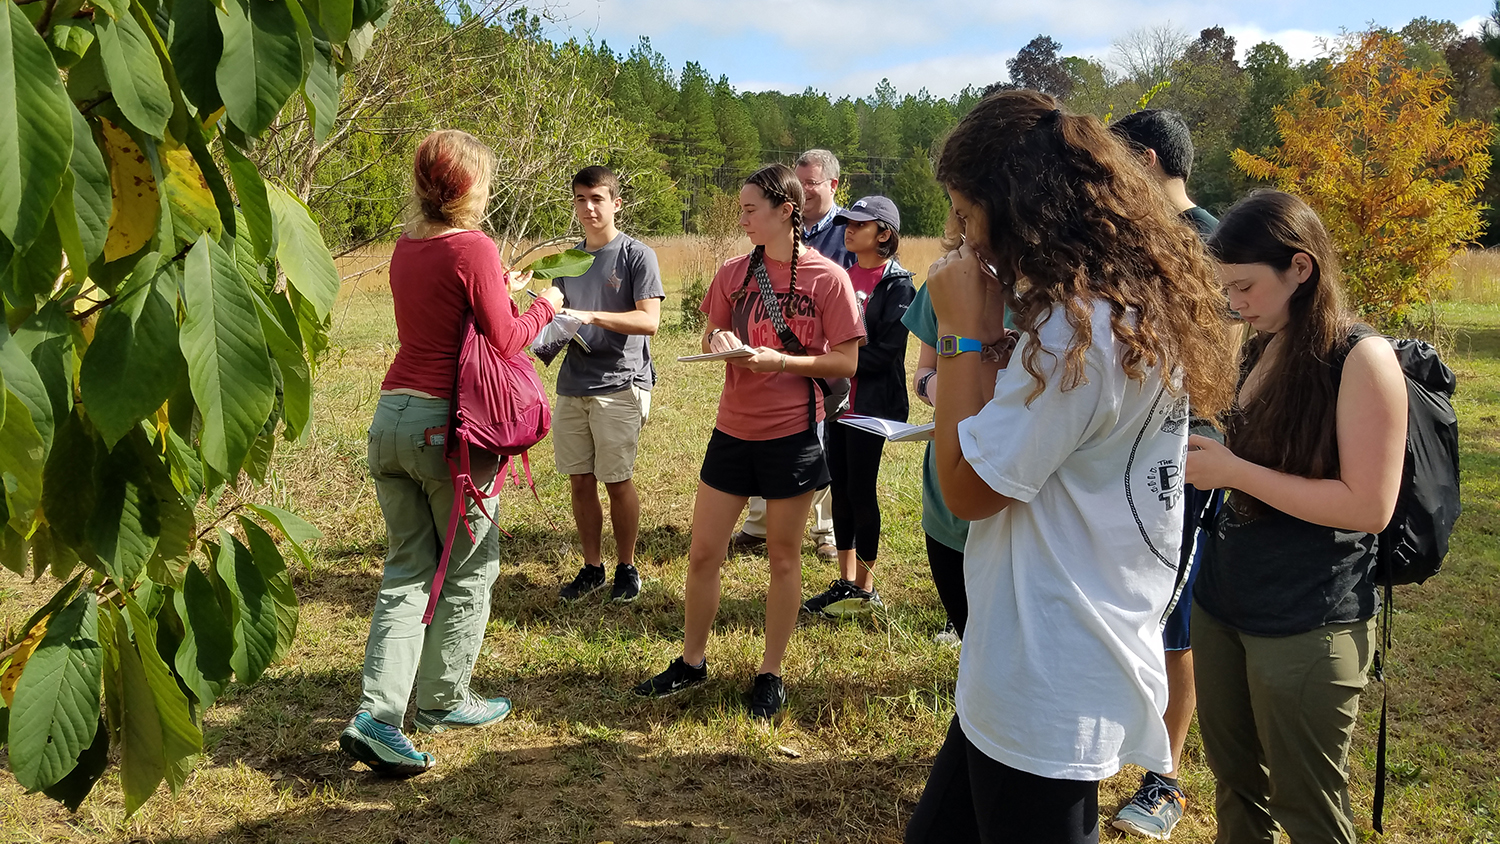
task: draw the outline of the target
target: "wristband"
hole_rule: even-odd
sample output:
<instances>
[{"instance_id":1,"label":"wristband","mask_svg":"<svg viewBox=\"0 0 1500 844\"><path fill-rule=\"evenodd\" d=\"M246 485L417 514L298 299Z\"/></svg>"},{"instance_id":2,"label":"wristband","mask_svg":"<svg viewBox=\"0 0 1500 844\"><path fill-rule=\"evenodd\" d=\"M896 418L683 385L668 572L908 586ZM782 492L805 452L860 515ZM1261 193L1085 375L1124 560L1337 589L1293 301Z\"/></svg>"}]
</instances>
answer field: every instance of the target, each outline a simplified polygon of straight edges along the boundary
<instances>
[{"instance_id":1,"label":"wristband","mask_svg":"<svg viewBox=\"0 0 1500 844\"><path fill-rule=\"evenodd\" d=\"M927 388L931 378L936 375L936 371L930 371L919 378L916 385L916 392L919 397L928 400L932 398L928 395Z\"/></svg>"},{"instance_id":2,"label":"wristband","mask_svg":"<svg viewBox=\"0 0 1500 844\"><path fill-rule=\"evenodd\" d=\"M977 339L962 337L950 334L940 336L936 347L938 355L944 357L953 357L966 352L977 352L983 350L983 344Z\"/></svg>"}]
</instances>

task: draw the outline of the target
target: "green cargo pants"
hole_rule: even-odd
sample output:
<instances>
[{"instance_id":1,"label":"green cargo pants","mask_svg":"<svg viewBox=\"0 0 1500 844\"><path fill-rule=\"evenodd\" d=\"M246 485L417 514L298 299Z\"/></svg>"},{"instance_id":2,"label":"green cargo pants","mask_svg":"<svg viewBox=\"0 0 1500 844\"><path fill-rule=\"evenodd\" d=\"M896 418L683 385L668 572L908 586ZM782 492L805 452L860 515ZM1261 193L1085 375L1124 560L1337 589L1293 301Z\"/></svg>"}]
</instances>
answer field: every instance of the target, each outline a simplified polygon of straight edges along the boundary
<instances>
[{"instance_id":1,"label":"green cargo pants","mask_svg":"<svg viewBox=\"0 0 1500 844\"><path fill-rule=\"evenodd\" d=\"M1348 752L1360 694L1366 684L1375 644L1375 619L1349 624L1332 624L1293 636L1267 637L1240 633L1219 621L1194 603L1191 621L1199 724L1207 761L1216 778L1217 844L1270 844L1279 840L1278 823L1295 844L1350 844L1355 838L1347 786Z\"/></svg>"},{"instance_id":2,"label":"green cargo pants","mask_svg":"<svg viewBox=\"0 0 1500 844\"><path fill-rule=\"evenodd\" d=\"M431 626L423 626L422 619L445 537L455 493L441 444L429 444L426 432L447 426L448 402L400 395L380 397L369 433L368 463L389 538L381 587L373 611L363 670L363 688L360 707L378 720L400 727L415 683L419 709L453 710L467 701L471 673L480 651L488 619L491 589L498 573L498 533L479 507L494 508L493 502L469 505L465 518L475 538L473 542L460 524L442 591ZM492 489L497 461L480 451L473 467L474 483L487 491Z\"/></svg>"}]
</instances>

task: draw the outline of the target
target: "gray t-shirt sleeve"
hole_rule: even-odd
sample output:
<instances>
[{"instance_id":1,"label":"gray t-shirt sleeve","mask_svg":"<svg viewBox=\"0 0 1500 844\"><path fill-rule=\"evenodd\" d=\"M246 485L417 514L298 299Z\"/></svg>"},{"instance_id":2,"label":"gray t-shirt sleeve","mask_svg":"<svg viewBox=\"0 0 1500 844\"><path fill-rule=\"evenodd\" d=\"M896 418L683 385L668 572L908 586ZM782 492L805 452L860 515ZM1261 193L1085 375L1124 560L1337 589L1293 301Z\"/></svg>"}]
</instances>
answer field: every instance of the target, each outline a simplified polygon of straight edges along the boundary
<instances>
[{"instance_id":1,"label":"gray t-shirt sleeve","mask_svg":"<svg viewBox=\"0 0 1500 844\"><path fill-rule=\"evenodd\" d=\"M634 292L633 296L634 302L649 299L665 299L665 294L657 258L653 249L637 241L631 244L632 248L627 258Z\"/></svg>"}]
</instances>

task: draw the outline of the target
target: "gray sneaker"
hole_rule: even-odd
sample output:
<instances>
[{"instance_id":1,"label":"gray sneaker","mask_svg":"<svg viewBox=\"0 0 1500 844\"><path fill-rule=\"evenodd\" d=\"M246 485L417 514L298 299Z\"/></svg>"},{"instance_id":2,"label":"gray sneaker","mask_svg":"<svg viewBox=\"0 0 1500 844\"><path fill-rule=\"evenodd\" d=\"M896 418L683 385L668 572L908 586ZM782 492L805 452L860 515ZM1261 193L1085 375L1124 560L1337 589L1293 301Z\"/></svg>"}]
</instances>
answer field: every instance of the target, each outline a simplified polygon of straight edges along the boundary
<instances>
[{"instance_id":1,"label":"gray sneaker","mask_svg":"<svg viewBox=\"0 0 1500 844\"><path fill-rule=\"evenodd\" d=\"M1186 802L1182 791L1154 773L1148 772L1143 778L1141 786L1129 802L1123 805L1112 822L1112 827L1131 834L1155 840L1168 840L1172 831L1185 812Z\"/></svg>"}]
</instances>

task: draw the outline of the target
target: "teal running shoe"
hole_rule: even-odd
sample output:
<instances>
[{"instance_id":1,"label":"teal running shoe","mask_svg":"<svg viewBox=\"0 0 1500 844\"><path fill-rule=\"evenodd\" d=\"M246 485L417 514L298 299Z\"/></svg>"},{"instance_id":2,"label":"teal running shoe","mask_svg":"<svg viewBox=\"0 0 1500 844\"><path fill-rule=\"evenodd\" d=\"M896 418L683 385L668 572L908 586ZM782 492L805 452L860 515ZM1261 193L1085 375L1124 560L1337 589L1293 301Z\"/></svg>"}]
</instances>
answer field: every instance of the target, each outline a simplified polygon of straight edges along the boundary
<instances>
[{"instance_id":1,"label":"teal running shoe","mask_svg":"<svg viewBox=\"0 0 1500 844\"><path fill-rule=\"evenodd\" d=\"M418 731L430 733L440 733L452 729L472 728L485 726L502 720L510 714L512 708L510 699L503 697L488 699L472 699L454 710L419 710L414 720L415 726Z\"/></svg>"},{"instance_id":2,"label":"teal running shoe","mask_svg":"<svg viewBox=\"0 0 1500 844\"><path fill-rule=\"evenodd\" d=\"M435 759L431 754L416 751L410 740L396 727L377 720L368 712L360 711L340 735L339 744L345 754L364 764L377 773L390 776L406 777L422 773L435 765Z\"/></svg>"}]
</instances>

